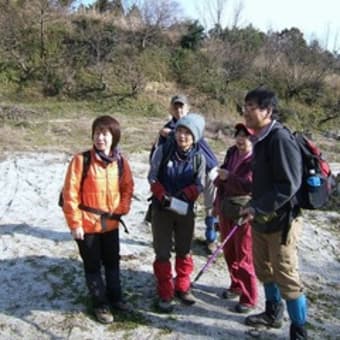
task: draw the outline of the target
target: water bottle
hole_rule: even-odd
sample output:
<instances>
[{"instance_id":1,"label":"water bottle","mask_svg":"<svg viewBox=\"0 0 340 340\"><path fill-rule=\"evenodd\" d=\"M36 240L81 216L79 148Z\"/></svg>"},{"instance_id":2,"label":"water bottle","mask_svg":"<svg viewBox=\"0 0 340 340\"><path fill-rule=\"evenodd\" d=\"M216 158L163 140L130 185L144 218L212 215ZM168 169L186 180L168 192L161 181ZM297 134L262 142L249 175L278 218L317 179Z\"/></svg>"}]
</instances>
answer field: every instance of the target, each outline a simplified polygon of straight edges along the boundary
<instances>
[{"instance_id":1,"label":"water bottle","mask_svg":"<svg viewBox=\"0 0 340 340\"><path fill-rule=\"evenodd\" d=\"M316 175L315 169L310 169L309 172L309 177L307 179L307 183L312 191L321 186L321 182L320 177Z\"/></svg>"}]
</instances>

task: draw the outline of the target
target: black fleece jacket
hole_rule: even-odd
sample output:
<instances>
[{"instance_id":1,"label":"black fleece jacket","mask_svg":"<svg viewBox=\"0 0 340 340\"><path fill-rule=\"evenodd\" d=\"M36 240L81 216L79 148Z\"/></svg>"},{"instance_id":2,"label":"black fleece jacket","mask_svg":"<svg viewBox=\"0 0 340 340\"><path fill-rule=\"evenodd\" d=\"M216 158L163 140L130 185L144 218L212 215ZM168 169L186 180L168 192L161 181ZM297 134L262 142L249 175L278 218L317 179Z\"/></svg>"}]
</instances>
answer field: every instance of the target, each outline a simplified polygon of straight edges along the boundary
<instances>
[{"instance_id":1,"label":"black fleece jacket","mask_svg":"<svg viewBox=\"0 0 340 340\"><path fill-rule=\"evenodd\" d=\"M288 222L287 215L293 208L291 201L301 184L302 172L302 163L300 151L294 137L289 130L283 127L279 122L275 122L263 137L255 142L254 147L254 156L252 166L253 173L252 198L250 204L256 211L253 227L258 231L268 233L277 231L284 228Z\"/></svg>"}]
</instances>

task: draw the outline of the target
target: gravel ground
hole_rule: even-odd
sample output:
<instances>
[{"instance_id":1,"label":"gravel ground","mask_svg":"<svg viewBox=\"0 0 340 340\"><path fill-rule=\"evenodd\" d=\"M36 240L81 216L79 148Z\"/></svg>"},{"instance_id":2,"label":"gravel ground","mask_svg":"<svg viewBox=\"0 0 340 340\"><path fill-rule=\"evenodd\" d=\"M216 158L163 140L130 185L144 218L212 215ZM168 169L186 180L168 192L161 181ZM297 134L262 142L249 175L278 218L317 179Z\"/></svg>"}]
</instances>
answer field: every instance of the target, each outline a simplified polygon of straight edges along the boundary
<instances>
[{"instance_id":1,"label":"gravel ground","mask_svg":"<svg viewBox=\"0 0 340 340\"><path fill-rule=\"evenodd\" d=\"M4 156L0 164L0 188L1 192L0 209L0 339L113 339L231 339L247 339L255 337L263 339L287 339L289 326L287 315L283 328L278 330L252 329L244 325L244 316L231 312L235 302L220 299L221 290L229 285L228 275L221 256L194 286L193 291L199 301L193 306L187 307L177 303L173 315L158 314L155 308L155 286L152 271L153 256L150 227L143 222L149 192L146 180L147 154L135 154L130 156L136 187L131 213L125 219L131 234L126 234L121 229L121 260L122 281L127 299L135 311L127 315L115 313L115 322L108 326L97 323L91 316L82 267L76 246L69 233L57 201L69 157L64 154L32 153L18 153ZM339 339L340 326L339 279L340 266L339 239L340 213L332 211L313 211L305 215L305 227L300 245L301 271L310 303L309 312L309 331L311 339ZM202 239L204 230L202 219L198 216L193 250L196 274L208 259ZM260 288L260 301L257 310L261 311L263 307L263 294Z\"/></svg>"}]
</instances>

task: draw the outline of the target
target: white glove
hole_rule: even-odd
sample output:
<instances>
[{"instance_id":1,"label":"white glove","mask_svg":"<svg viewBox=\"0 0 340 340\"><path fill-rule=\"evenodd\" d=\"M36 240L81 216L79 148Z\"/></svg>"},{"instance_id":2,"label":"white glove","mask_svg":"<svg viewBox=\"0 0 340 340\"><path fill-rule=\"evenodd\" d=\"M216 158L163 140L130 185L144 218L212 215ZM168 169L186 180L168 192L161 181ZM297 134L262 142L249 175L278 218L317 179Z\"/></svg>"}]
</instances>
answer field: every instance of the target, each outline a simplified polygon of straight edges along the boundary
<instances>
[{"instance_id":1,"label":"white glove","mask_svg":"<svg viewBox=\"0 0 340 340\"><path fill-rule=\"evenodd\" d=\"M209 171L208 176L210 180L211 181L213 182L219 174L218 171L219 168L217 166L213 168Z\"/></svg>"},{"instance_id":2,"label":"white glove","mask_svg":"<svg viewBox=\"0 0 340 340\"><path fill-rule=\"evenodd\" d=\"M217 170L219 178L223 181L227 180L227 179L229 175L229 171L225 169L219 169Z\"/></svg>"},{"instance_id":3,"label":"white glove","mask_svg":"<svg viewBox=\"0 0 340 340\"><path fill-rule=\"evenodd\" d=\"M82 227L77 227L76 229L72 229L71 232L73 239L78 240L84 240L84 231Z\"/></svg>"}]
</instances>

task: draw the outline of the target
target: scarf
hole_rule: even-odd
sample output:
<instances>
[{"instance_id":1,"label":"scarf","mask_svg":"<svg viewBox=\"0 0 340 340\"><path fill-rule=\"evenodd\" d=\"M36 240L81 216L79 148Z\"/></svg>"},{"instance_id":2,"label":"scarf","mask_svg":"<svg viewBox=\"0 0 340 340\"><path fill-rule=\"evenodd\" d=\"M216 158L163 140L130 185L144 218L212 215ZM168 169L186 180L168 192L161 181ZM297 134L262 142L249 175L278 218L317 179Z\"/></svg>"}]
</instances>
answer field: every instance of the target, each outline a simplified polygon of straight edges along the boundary
<instances>
[{"instance_id":1,"label":"scarf","mask_svg":"<svg viewBox=\"0 0 340 340\"><path fill-rule=\"evenodd\" d=\"M178 160L182 160L182 161L186 160L190 157L193 152L193 147L190 147L188 150L184 151L177 146L175 152L175 156Z\"/></svg>"},{"instance_id":2,"label":"scarf","mask_svg":"<svg viewBox=\"0 0 340 340\"><path fill-rule=\"evenodd\" d=\"M120 156L118 148L115 148L112 150L110 155L106 155L104 152L99 150L94 146L94 149L96 153L102 161L106 164L112 163L114 161L118 160Z\"/></svg>"}]
</instances>

